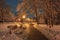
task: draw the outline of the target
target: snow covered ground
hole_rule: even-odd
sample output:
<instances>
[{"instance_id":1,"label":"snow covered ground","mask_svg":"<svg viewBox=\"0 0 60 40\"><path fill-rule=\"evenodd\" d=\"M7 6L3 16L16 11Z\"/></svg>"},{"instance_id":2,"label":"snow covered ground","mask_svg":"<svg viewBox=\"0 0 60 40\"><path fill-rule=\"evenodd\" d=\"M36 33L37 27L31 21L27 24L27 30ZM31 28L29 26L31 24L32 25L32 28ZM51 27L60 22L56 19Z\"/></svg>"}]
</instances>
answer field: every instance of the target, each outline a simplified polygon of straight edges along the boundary
<instances>
[{"instance_id":1,"label":"snow covered ground","mask_svg":"<svg viewBox=\"0 0 60 40\"><path fill-rule=\"evenodd\" d=\"M48 38L51 40L60 40L60 25L54 25L54 27L50 28L46 25L41 24L40 23L38 27L34 26L35 28L41 32Z\"/></svg>"},{"instance_id":2,"label":"snow covered ground","mask_svg":"<svg viewBox=\"0 0 60 40\"><path fill-rule=\"evenodd\" d=\"M54 25L54 27L50 28L46 25L44 24L38 24L40 25L35 24L34 26L38 31L42 32L45 36L51 40L60 40L60 25ZM10 30L6 27L9 25L15 25L15 23L0 23L0 35L2 31L5 32L4 34L8 32ZM10 38L6 40L8 40L10 39L13 40L24 40L21 38L16 37L16 35L14 33L7 38ZM29 30L28 28L27 31ZM27 25L26 23L25 25ZM26 32L25 31L25 33L26 33ZM2 33L2 35L3 35L3 34ZM24 35L25 35L25 34L24 33ZM4 36L3 37L4 39ZM0 39L1 40L1 37ZM12 39L12 38L13 38L14 39Z\"/></svg>"},{"instance_id":3,"label":"snow covered ground","mask_svg":"<svg viewBox=\"0 0 60 40\"><path fill-rule=\"evenodd\" d=\"M19 32L24 32L24 33L20 35L21 34L18 35L13 32L14 31L13 29L12 34L9 34L9 32L10 30L6 27L10 25L15 25L17 23L13 22L15 23L8 22L10 23L0 23L0 40L24 40L24 38L27 38L27 34L26 30L17 28L16 31Z\"/></svg>"}]
</instances>

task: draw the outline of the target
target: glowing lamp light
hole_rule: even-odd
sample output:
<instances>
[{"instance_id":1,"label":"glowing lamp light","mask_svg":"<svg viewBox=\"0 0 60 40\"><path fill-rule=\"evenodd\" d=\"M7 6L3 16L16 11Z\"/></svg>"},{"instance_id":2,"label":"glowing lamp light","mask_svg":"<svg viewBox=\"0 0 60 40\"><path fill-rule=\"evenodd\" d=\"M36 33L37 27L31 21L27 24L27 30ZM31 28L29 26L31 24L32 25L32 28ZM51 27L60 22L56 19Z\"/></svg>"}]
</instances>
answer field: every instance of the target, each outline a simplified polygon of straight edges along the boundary
<instances>
[{"instance_id":1,"label":"glowing lamp light","mask_svg":"<svg viewBox=\"0 0 60 40\"><path fill-rule=\"evenodd\" d=\"M20 27L19 23L18 25L17 23L17 27Z\"/></svg>"},{"instance_id":2,"label":"glowing lamp light","mask_svg":"<svg viewBox=\"0 0 60 40\"><path fill-rule=\"evenodd\" d=\"M23 17L24 18L26 18L25 14Z\"/></svg>"},{"instance_id":3,"label":"glowing lamp light","mask_svg":"<svg viewBox=\"0 0 60 40\"><path fill-rule=\"evenodd\" d=\"M30 18L27 18L28 21L30 21Z\"/></svg>"},{"instance_id":4,"label":"glowing lamp light","mask_svg":"<svg viewBox=\"0 0 60 40\"><path fill-rule=\"evenodd\" d=\"M20 27L20 24L16 22L15 24L18 26L16 27Z\"/></svg>"},{"instance_id":5,"label":"glowing lamp light","mask_svg":"<svg viewBox=\"0 0 60 40\"><path fill-rule=\"evenodd\" d=\"M31 26L27 23L25 23L24 26L28 27Z\"/></svg>"}]
</instances>

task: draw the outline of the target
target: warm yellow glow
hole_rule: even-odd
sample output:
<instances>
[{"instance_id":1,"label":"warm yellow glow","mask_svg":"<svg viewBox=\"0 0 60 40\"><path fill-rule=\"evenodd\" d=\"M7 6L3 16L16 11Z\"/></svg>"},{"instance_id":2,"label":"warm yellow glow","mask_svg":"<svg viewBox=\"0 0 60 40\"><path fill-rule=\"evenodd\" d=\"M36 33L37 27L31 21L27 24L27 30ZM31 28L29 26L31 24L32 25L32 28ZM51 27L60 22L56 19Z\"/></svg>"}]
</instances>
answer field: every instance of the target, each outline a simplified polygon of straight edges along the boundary
<instances>
[{"instance_id":1,"label":"warm yellow glow","mask_svg":"<svg viewBox=\"0 0 60 40\"><path fill-rule=\"evenodd\" d=\"M24 23L23 26L29 27L30 26L29 23Z\"/></svg>"},{"instance_id":2,"label":"warm yellow glow","mask_svg":"<svg viewBox=\"0 0 60 40\"><path fill-rule=\"evenodd\" d=\"M23 17L24 18L26 18L25 14Z\"/></svg>"},{"instance_id":3,"label":"warm yellow glow","mask_svg":"<svg viewBox=\"0 0 60 40\"><path fill-rule=\"evenodd\" d=\"M19 23L18 25L17 23L17 27L20 27Z\"/></svg>"},{"instance_id":4,"label":"warm yellow glow","mask_svg":"<svg viewBox=\"0 0 60 40\"><path fill-rule=\"evenodd\" d=\"M30 18L27 18L28 21L30 21Z\"/></svg>"},{"instance_id":5,"label":"warm yellow glow","mask_svg":"<svg viewBox=\"0 0 60 40\"><path fill-rule=\"evenodd\" d=\"M17 27L20 27L20 23L16 22L15 21L15 25L17 25Z\"/></svg>"},{"instance_id":6,"label":"warm yellow glow","mask_svg":"<svg viewBox=\"0 0 60 40\"><path fill-rule=\"evenodd\" d=\"M34 22L31 24L34 24L34 27L38 27L38 24Z\"/></svg>"}]
</instances>

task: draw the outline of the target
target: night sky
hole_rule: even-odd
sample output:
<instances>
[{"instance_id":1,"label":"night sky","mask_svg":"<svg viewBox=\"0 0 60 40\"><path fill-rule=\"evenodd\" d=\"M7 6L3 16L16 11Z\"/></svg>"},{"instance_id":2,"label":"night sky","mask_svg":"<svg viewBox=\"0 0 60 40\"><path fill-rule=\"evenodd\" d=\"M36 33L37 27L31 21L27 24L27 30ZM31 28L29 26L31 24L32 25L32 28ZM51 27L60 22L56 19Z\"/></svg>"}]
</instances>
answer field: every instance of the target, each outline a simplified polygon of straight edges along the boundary
<instances>
[{"instance_id":1,"label":"night sky","mask_svg":"<svg viewBox=\"0 0 60 40\"><path fill-rule=\"evenodd\" d=\"M12 12L16 15L17 12L16 11L17 4L20 2L21 4L22 0L6 0L6 4L10 5L12 8ZM38 11L42 13L43 11L44 10L40 10ZM34 17L32 15L29 17ZM30 14L29 13L29 15L30 15Z\"/></svg>"},{"instance_id":2,"label":"night sky","mask_svg":"<svg viewBox=\"0 0 60 40\"><path fill-rule=\"evenodd\" d=\"M6 0L6 4L10 5L12 8L12 13L13 11L15 15L16 11L16 8L19 1L18 0ZM22 0L20 0L21 3Z\"/></svg>"}]
</instances>

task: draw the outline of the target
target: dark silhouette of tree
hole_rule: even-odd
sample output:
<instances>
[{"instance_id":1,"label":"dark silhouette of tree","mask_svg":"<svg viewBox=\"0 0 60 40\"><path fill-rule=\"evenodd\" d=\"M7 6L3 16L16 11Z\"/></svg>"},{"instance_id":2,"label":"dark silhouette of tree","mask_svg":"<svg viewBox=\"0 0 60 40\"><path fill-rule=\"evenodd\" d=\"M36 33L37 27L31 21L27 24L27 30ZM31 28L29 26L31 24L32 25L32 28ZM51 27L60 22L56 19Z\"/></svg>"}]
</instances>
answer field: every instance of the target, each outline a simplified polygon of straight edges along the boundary
<instances>
[{"instance_id":1,"label":"dark silhouette of tree","mask_svg":"<svg viewBox=\"0 0 60 40\"><path fill-rule=\"evenodd\" d=\"M5 3L5 0L0 0L0 21L3 21L3 11Z\"/></svg>"},{"instance_id":2,"label":"dark silhouette of tree","mask_svg":"<svg viewBox=\"0 0 60 40\"><path fill-rule=\"evenodd\" d=\"M8 21L12 21L14 18L14 16L11 9L11 6L6 4L6 0L0 0L0 20L1 22Z\"/></svg>"},{"instance_id":3,"label":"dark silhouette of tree","mask_svg":"<svg viewBox=\"0 0 60 40\"><path fill-rule=\"evenodd\" d=\"M22 5L20 5L20 9L19 10L23 8L25 10L23 11L29 10L29 12L34 14L36 18L37 23L39 23L39 19L41 16L39 15L41 14L43 14L43 16L45 20L45 21L47 24L47 26L48 24L50 28L54 26L52 25L56 23L55 20L58 20L59 24L60 23L59 19L60 21L60 7L59 3L60 5L60 0L37 0L39 1L35 0L23 0L22 4L21 2ZM38 13L39 8L40 10ZM41 9L42 9L42 10L41 11ZM40 14L39 13L40 11Z\"/></svg>"},{"instance_id":4,"label":"dark silhouette of tree","mask_svg":"<svg viewBox=\"0 0 60 40\"><path fill-rule=\"evenodd\" d=\"M12 12L11 7L8 5L6 5L4 11L3 16L3 20L6 21L11 22L9 21L14 21L15 17L13 13Z\"/></svg>"}]
</instances>

